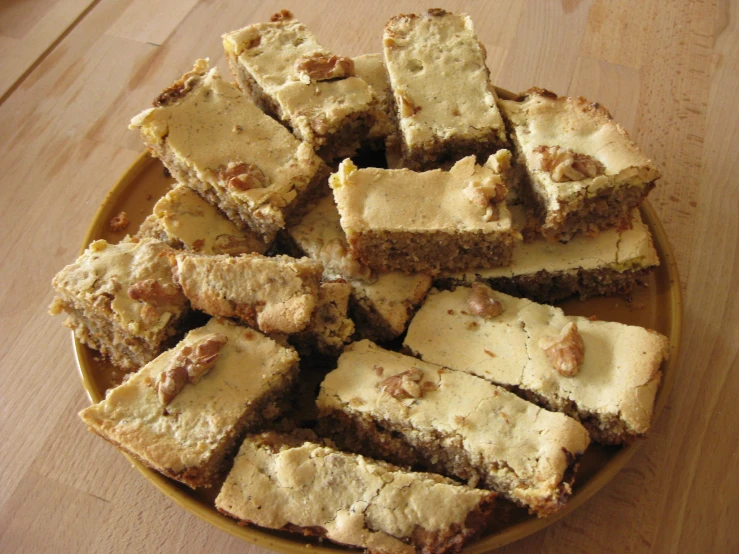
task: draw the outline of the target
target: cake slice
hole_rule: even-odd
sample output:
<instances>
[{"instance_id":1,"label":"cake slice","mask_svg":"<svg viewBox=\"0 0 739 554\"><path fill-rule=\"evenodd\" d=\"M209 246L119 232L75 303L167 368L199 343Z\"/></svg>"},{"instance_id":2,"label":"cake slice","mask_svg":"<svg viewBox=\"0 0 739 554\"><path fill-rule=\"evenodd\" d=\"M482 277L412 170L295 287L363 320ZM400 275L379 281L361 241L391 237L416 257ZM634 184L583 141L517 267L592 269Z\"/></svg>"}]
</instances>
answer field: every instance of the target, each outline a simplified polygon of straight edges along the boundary
<instances>
[{"instance_id":1,"label":"cake slice","mask_svg":"<svg viewBox=\"0 0 739 554\"><path fill-rule=\"evenodd\" d=\"M156 203L152 213L142 224L137 234L138 238L151 237L165 242L175 249L214 255L223 254L236 255L248 253L265 253L267 246L252 230L240 229L217 209L202 198L193 190L183 185L177 185Z\"/></svg>"},{"instance_id":2,"label":"cake slice","mask_svg":"<svg viewBox=\"0 0 739 554\"><path fill-rule=\"evenodd\" d=\"M104 400L80 412L80 416L90 429L151 468L192 488L210 486L224 475L243 435L248 431L255 431L277 416L286 405L298 372L298 357L294 350L280 346L271 339L255 331L224 320L212 319L205 326L192 331L174 348L163 353L117 387L108 391Z\"/></svg>"},{"instance_id":3,"label":"cake slice","mask_svg":"<svg viewBox=\"0 0 739 554\"><path fill-rule=\"evenodd\" d=\"M54 277L52 283L57 295L50 308L51 315L67 313L65 325L72 329L77 340L108 357L114 365L127 370L137 369L156 357L163 349L165 341L179 332L185 316L189 311L189 303L177 286L173 283L171 269L166 257L169 248L165 243L148 238L140 240L125 240L118 244L110 244L103 240L94 241L75 262L67 266Z\"/></svg>"},{"instance_id":4,"label":"cake slice","mask_svg":"<svg viewBox=\"0 0 739 554\"><path fill-rule=\"evenodd\" d=\"M235 318L265 333L296 333L303 330L309 325L319 297L319 285L323 269L320 263L306 258L296 259L286 256L267 257L256 254L248 254L235 257L225 255L213 256L185 253L180 253L170 258L176 280L193 307L210 315Z\"/></svg>"},{"instance_id":5,"label":"cake slice","mask_svg":"<svg viewBox=\"0 0 739 554\"><path fill-rule=\"evenodd\" d=\"M628 297L637 285L644 283L649 273L660 264L648 227L643 222L638 210L632 211L629 229L610 228L592 237L577 235L566 244L541 238L528 242L516 242L511 263L508 267L480 269L442 273L434 281L436 287L448 288L480 281L499 291L543 303L556 302L574 295L584 299L595 296L605 296L618 295ZM514 216L514 223L521 207L515 206L510 209Z\"/></svg>"},{"instance_id":6,"label":"cake slice","mask_svg":"<svg viewBox=\"0 0 739 554\"><path fill-rule=\"evenodd\" d=\"M367 139L370 148L377 150L383 149L387 139L397 140L397 122L394 112L394 104L387 71L382 54L366 54L353 58L356 76L365 81L376 100L376 106L374 114L374 123L369 131Z\"/></svg>"},{"instance_id":7,"label":"cake slice","mask_svg":"<svg viewBox=\"0 0 739 554\"><path fill-rule=\"evenodd\" d=\"M477 266L482 260L489 267L507 265L511 258L514 236L509 212L504 200L508 191L499 173L501 165L509 163L510 152L503 150L492 156L484 166L478 166L473 156L462 159L447 172L438 169L419 173L407 169L387 170L373 168L359 169L346 159L329 179L341 217L340 221L352 251L361 262L378 271L431 272L442 270L460 270Z\"/></svg>"},{"instance_id":8,"label":"cake slice","mask_svg":"<svg viewBox=\"0 0 739 554\"><path fill-rule=\"evenodd\" d=\"M269 432L247 437L216 500L218 510L246 524L322 537L337 543L362 548L371 553L383 554L446 553L459 552L466 541L478 534L485 526L493 507L495 493L470 488L434 474L409 472L392 465L334 449L316 442L301 439L297 432L287 436Z\"/></svg>"},{"instance_id":9,"label":"cake slice","mask_svg":"<svg viewBox=\"0 0 739 554\"><path fill-rule=\"evenodd\" d=\"M583 98L559 97L549 91L535 88L525 92L516 100L501 101L500 106L510 126L519 164L524 167L527 175L521 192L528 204L536 210L541 222L541 231L544 236L556 240L568 240L578 233L592 234L612 226L627 227L632 210L640 204L654 186L659 174L657 169L604 107Z\"/></svg>"},{"instance_id":10,"label":"cake slice","mask_svg":"<svg viewBox=\"0 0 739 554\"><path fill-rule=\"evenodd\" d=\"M650 426L661 375L660 366L668 353L668 339L657 332L634 326L565 315L561 309L516 298L494 291L479 282L471 287L460 287L453 291L432 291L410 324L403 346L424 360L470 373L504 387L548 409L564 412L582 422L594 440L606 444L623 444L645 434Z\"/></svg>"},{"instance_id":11,"label":"cake slice","mask_svg":"<svg viewBox=\"0 0 739 554\"><path fill-rule=\"evenodd\" d=\"M265 114L234 86L222 80L216 68L210 70L206 61L198 59L194 68L157 97L152 107L132 119L130 129L139 129L146 145L180 183L189 186L217 207L241 228L249 227L270 244L276 233L310 201L326 192L327 167L310 146L299 141L281 125Z\"/></svg>"},{"instance_id":12,"label":"cake slice","mask_svg":"<svg viewBox=\"0 0 739 554\"><path fill-rule=\"evenodd\" d=\"M223 44L232 74L241 88L251 96L258 105L290 127L298 138L310 145L327 161L353 155L373 123L375 99L366 82L355 76L353 60L349 58L335 55L319 44L314 35L286 9L273 16L270 22L254 24L223 36Z\"/></svg>"},{"instance_id":13,"label":"cake slice","mask_svg":"<svg viewBox=\"0 0 739 554\"><path fill-rule=\"evenodd\" d=\"M341 447L404 465L416 466L467 481L471 486L479 486L497 491L541 517L551 514L562 507L571 493L578 459L591 441L584 427L567 415L546 411L483 379L382 349L369 341L361 341L347 347L339 359L337 369L328 374L322 383L317 403L320 419L319 429Z\"/></svg>"},{"instance_id":14,"label":"cake slice","mask_svg":"<svg viewBox=\"0 0 739 554\"><path fill-rule=\"evenodd\" d=\"M287 228L288 249L298 255L305 255L324 263L324 279L344 279L351 287L350 314L355 324L359 337L371 339L377 342L389 341L403 333L412 315L423 300L431 285L431 277L424 274L405 274L399 271L387 272L374 272L357 260L351 253L339 220L339 214L333 197L329 195L319 200L313 208L308 211L299 224Z\"/></svg>"},{"instance_id":15,"label":"cake slice","mask_svg":"<svg viewBox=\"0 0 739 554\"><path fill-rule=\"evenodd\" d=\"M393 18L386 24L383 41L385 60L394 97L401 138L402 166L417 170L437 168L446 163L452 163L472 154L483 162L492 153L508 144L504 124L485 62L486 53L474 32L471 19L466 14L453 14L440 9L432 9L421 15L401 15Z\"/></svg>"}]
</instances>

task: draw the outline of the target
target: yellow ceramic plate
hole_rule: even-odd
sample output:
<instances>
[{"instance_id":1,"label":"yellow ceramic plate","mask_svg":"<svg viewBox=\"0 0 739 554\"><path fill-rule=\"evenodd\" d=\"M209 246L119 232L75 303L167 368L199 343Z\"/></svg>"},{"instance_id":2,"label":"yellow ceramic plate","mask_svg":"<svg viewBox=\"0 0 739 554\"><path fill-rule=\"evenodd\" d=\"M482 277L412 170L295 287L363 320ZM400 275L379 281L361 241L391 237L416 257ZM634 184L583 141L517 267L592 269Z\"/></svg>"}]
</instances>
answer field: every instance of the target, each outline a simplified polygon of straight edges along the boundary
<instances>
[{"instance_id":1,"label":"yellow ceramic plate","mask_svg":"<svg viewBox=\"0 0 739 554\"><path fill-rule=\"evenodd\" d=\"M664 379L657 401L656 416L661 412L673 383L680 336L682 310L680 288L675 260L663 228L652 208L646 202L641 209L644 220L650 229L662 264L652 275L647 286L636 291L630 304L619 298L596 298L585 301L571 300L560 304L568 314L589 316L594 315L601 319L648 327L664 334L670 339L670 359L663 365ZM481 553L518 540L543 528L580 506L616 475L637 450L640 441L624 448L606 447L593 444L583 456L572 496L566 507L556 514L545 519L529 516L526 511L503 502L504 517L495 520L482 538L468 546L466 552ZM102 238L117 243L127 232L134 233L145 217L151 213L153 205L169 188L174 180L167 176L160 162L143 153L117 183L99 209L84 241L84 247L94 240ZM281 552L304 553L306 544L311 544L313 553L347 550L327 542L322 543L297 535L239 526L235 521L217 512L213 504L219 488L195 491L164 477L129 457L131 462L145 477L164 493L186 509L219 528L253 543ZM75 351L85 388L93 402L100 401L109 387L120 381L122 375L86 347L75 341ZM108 221L121 211L126 211L131 222L127 231L116 233L109 231Z\"/></svg>"}]
</instances>

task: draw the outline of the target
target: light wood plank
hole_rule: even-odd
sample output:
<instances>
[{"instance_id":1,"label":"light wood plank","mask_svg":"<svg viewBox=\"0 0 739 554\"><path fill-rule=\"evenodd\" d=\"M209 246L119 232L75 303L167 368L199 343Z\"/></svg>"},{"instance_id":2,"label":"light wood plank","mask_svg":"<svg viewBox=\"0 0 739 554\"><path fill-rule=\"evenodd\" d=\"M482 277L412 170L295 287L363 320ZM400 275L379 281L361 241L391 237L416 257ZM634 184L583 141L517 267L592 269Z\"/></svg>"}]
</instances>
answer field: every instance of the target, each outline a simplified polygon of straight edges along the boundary
<instances>
[{"instance_id":1,"label":"light wood plank","mask_svg":"<svg viewBox=\"0 0 739 554\"><path fill-rule=\"evenodd\" d=\"M16 48L10 54L0 58L0 99L4 98L6 94L68 29L84 12L94 4L96 0L68 0L54 3L26 33L20 38Z\"/></svg>"},{"instance_id":2,"label":"light wood plank","mask_svg":"<svg viewBox=\"0 0 739 554\"><path fill-rule=\"evenodd\" d=\"M193 8L197 4L197 0L166 0L154 2L147 0L135 0L111 27L108 32L111 35L159 46L163 44L169 36ZM167 25L162 24L167 21Z\"/></svg>"}]
</instances>

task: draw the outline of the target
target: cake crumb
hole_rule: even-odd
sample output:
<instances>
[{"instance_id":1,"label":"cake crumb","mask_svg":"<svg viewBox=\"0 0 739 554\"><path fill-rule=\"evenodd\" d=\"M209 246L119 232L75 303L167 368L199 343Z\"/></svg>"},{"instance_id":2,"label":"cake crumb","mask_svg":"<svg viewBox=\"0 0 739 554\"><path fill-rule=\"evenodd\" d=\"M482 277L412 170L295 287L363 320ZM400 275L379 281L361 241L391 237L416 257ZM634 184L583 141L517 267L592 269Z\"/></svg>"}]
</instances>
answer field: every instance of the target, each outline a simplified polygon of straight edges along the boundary
<instances>
[{"instance_id":1,"label":"cake crumb","mask_svg":"<svg viewBox=\"0 0 739 554\"><path fill-rule=\"evenodd\" d=\"M120 232L126 229L129 225L130 221L126 212L122 211L112 218L109 222L109 227L112 232Z\"/></svg>"}]
</instances>

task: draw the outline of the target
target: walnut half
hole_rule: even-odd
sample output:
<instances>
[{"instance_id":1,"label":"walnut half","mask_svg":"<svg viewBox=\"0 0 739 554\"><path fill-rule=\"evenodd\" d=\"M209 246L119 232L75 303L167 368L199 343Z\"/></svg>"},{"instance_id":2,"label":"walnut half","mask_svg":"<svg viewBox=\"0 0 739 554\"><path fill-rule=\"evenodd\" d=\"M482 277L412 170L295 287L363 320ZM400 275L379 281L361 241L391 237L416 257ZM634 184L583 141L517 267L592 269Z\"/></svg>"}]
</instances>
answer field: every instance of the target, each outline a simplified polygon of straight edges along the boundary
<instances>
[{"instance_id":1,"label":"walnut half","mask_svg":"<svg viewBox=\"0 0 739 554\"><path fill-rule=\"evenodd\" d=\"M377 385L380 390L389 394L399 400L410 398L420 398L423 394L425 388L419 384L423 376L423 371L417 368L412 368L408 370L391 376L382 381Z\"/></svg>"},{"instance_id":2,"label":"walnut half","mask_svg":"<svg viewBox=\"0 0 739 554\"><path fill-rule=\"evenodd\" d=\"M158 281L154 279L148 279L134 283L128 289L128 294L130 298L137 301L141 301L156 308L161 308L179 303L181 296L179 289L173 284L167 283L163 285Z\"/></svg>"},{"instance_id":3,"label":"walnut half","mask_svg":"<svg viewBox=\"0 0 739 554\"><path fill-rule=\"evenodd\" d=\"M218 172L219 179L227 181L228 186L240 191L245 191L257 188L264 188L269 184L269 180L259 167L253 164L249 164L242 162L231 162L225 168L221 168Z\"/></svg>"},{"instance_id":4,"label":"walnut half","mask_svg":"<svg viewBox=\"0 0 739 554\"><path fill-rule=\"evenodd\" d=\"M493 290L489 287L479 282L472 283L472 291L468 299L468 307L471 313L486 319L490 319L499 315L505 310L504 305L492 295Z\"/></svg>"},{"instance_id":5,"label":"walnut half","mask_svg":"<svg viewBox=\"0 0 739 554\"><path fill-rule=\"evenodd\" d=\"M542 146L534 147L534 168L550 173L553 181L558 182L577 181L587 178L592 178L605 173L605 166L590 155L578 153L568 149L557 146Z\"/></svg>"},{"instance_id":6,"label":"walnut half","mask_svg":"<svg viewBox=\"0 0 739 554\"><path fill-rule=\"evenodd\" d=\"M219 357L220 351L228 341L228 337L219 333L210 333L192 345L185 346L161 373L156 381L155 386L161 403L165 405L169 404L183 388L186 383L195 384L214 366Z\"/></svg>"},{"instance_id":7,"label":"walnut half","mask_svg":"<svg viewBox=\"0 0 739 554\"><path fill-rule=\"evenodd\" d=\"M310 54L299 57L295 62L295 68L300 75L301 81L309 83L311 81L324 81L334 79L340 79L355 76L354 61L350 58L319 52L315 52Z\"/></svg>"},{"instance_id":8,"label":"walnut half","mask_svg":"<svg viewBox=\"0 0 739 554\"><path fill-rule=\"evenodd\" d=\"M580 334L576 323L571 322L564 326L558 337L544 337L540 339L539 345L544 351L552 363L555 370L563 376L568 377L573 377L577 374L584 359L584 343Z\"/></svg>"}]
</instances>

